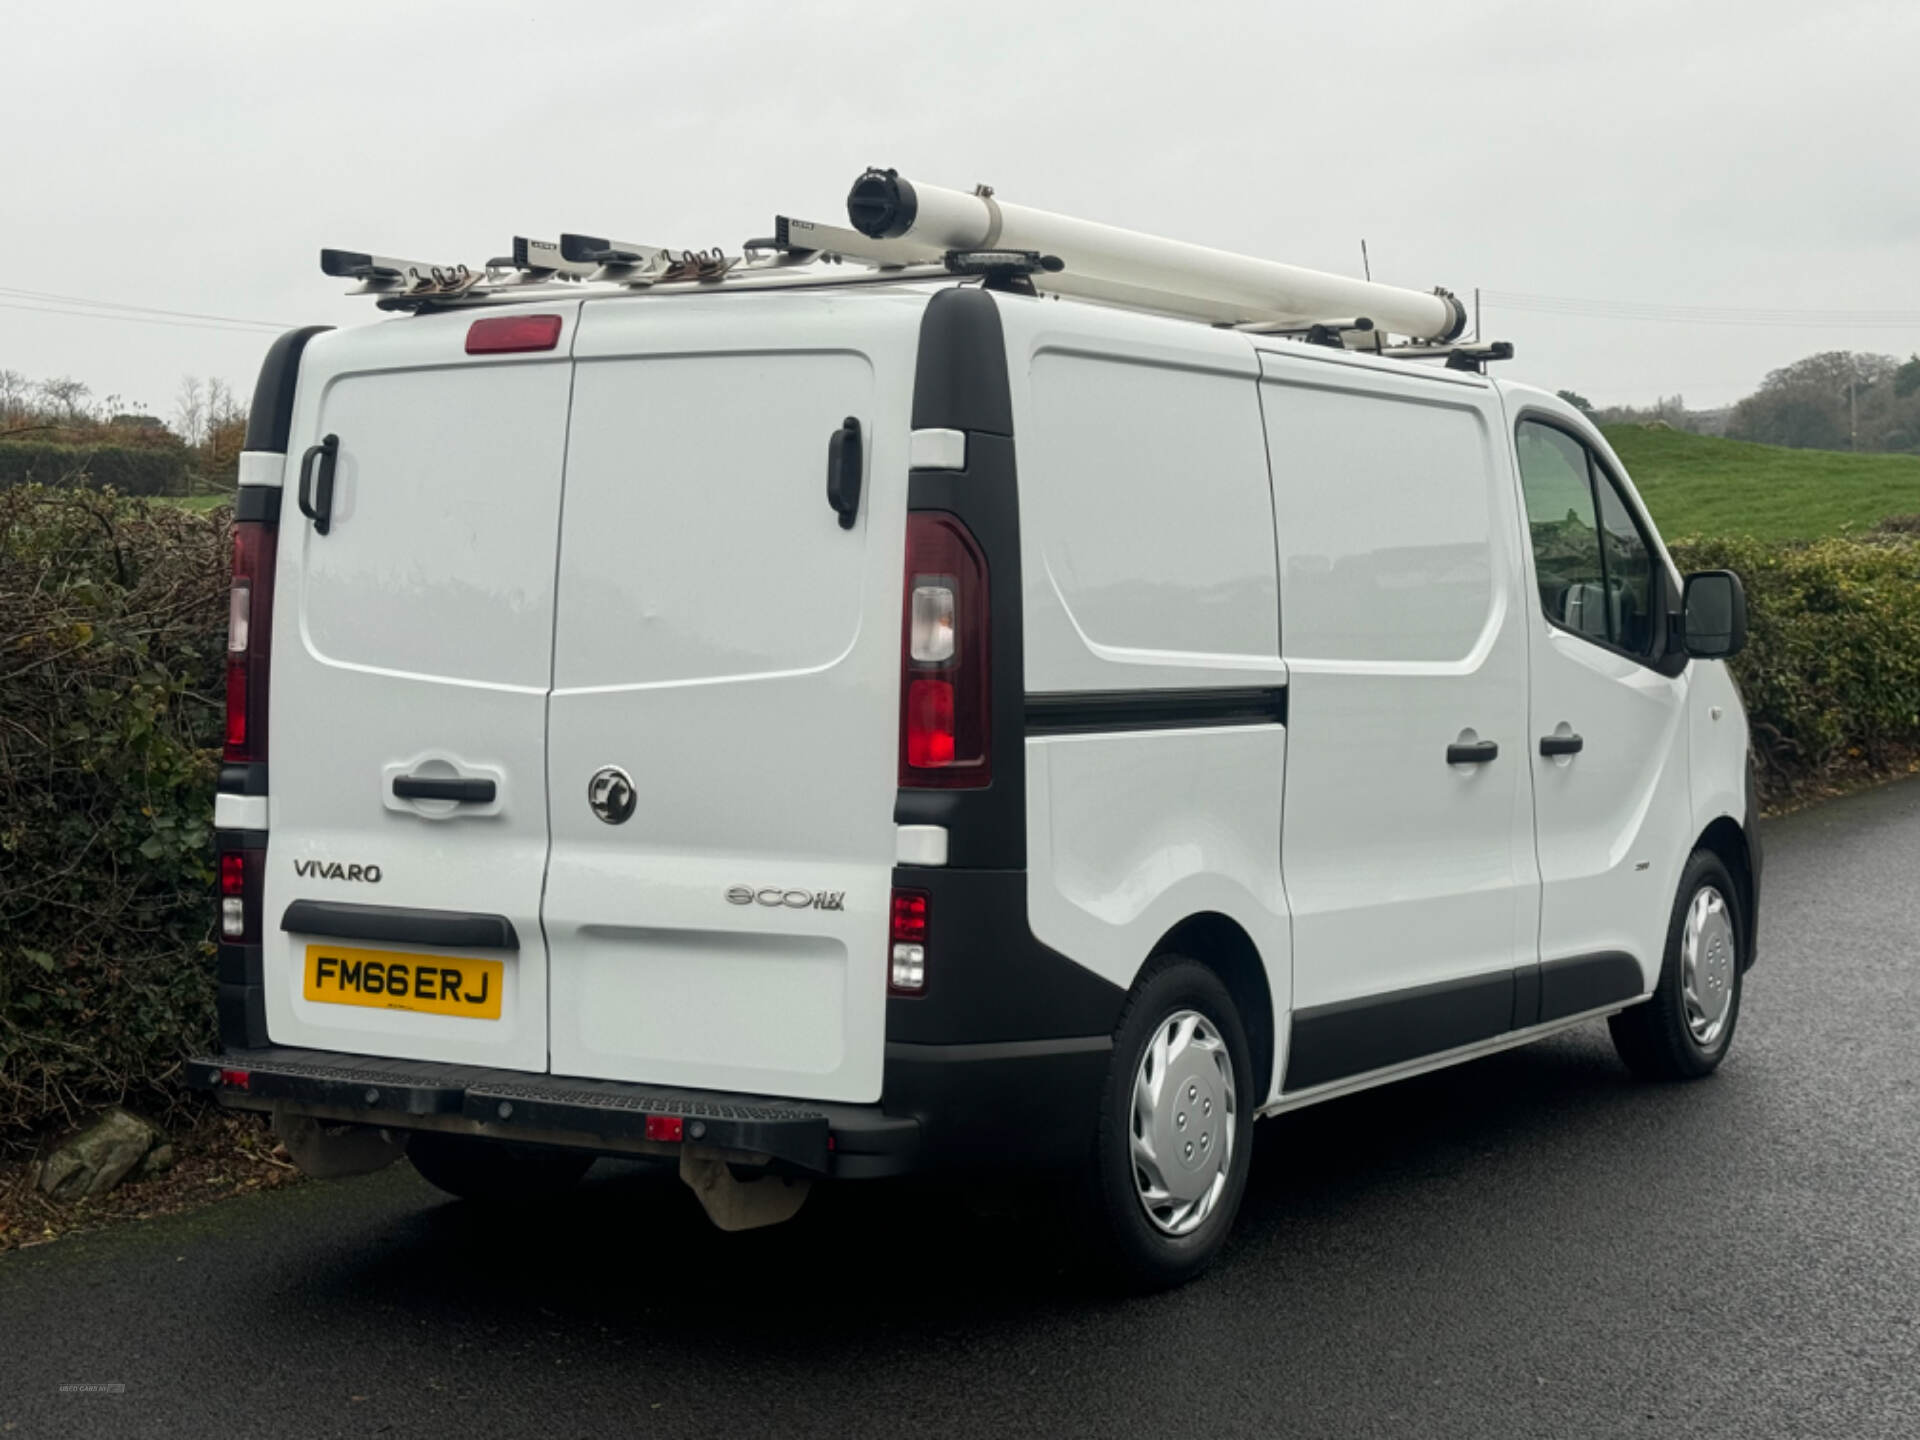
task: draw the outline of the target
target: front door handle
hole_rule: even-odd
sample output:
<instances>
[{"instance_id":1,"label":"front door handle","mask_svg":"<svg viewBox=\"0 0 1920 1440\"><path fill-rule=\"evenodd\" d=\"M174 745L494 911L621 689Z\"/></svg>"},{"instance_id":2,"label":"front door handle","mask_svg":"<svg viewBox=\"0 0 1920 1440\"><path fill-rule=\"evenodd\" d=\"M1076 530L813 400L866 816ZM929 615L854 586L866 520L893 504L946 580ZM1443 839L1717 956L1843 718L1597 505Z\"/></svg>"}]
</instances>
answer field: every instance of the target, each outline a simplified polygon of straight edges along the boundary
<instances>
[{"instance_id":1,"label":"front door handle","mask_svg":"<svg viewBox=\"0 0 1920 1440\"><path fill-rule=\"evenodd\" d=\"M401 775L393 778L392 790L397 799L436 800L478 804L491 803L496 797L496 782L489 778Z\"/></svg>"},{"instance_id":2,"label":"front door handle","mask_svg":"<svg viewBox=\"0 0 1920 1440\"><path fill-rule=\"evenodd\" d=\"M1584 745L1583 737L1577 733L1565 735L1555 734L1540 737L1539 752L1544 757L1572 756L1581 752Z\"/></svg>"},{"instance_id":3,"label":"front door handle","mask_svg":"<svg viewBox=\"0 0 1920 1440\"><path fill-rule=\"evenodd\" d=\"M1498 753L1498 743L1488 740L1469 743L1453 743L1447 747L1447 761L1448 765L1463 764L1484 764L1496 760Z\"/></svg>"}]
</instances>

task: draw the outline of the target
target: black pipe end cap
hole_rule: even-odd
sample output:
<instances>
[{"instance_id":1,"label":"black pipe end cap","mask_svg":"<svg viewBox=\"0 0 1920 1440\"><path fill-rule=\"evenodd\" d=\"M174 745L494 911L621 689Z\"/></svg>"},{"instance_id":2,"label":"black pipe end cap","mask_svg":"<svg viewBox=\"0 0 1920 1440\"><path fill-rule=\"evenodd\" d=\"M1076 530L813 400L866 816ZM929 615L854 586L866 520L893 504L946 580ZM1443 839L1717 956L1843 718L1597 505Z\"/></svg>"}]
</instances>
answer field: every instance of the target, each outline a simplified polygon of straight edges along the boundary
<instances>
[{"instance_id":1,"label":"black pipe end cap","mask_svg":"<svg viewBox=\"0 0 1920 1440\"><path fill-rule=\"evenodd\" d=\"M911 229L917 214L917 198L911 184L899 176L897 170L870 168L852 185L847 202L849 219L854 228L873 239L897 238Z\"/></svg>"}]
</instances>

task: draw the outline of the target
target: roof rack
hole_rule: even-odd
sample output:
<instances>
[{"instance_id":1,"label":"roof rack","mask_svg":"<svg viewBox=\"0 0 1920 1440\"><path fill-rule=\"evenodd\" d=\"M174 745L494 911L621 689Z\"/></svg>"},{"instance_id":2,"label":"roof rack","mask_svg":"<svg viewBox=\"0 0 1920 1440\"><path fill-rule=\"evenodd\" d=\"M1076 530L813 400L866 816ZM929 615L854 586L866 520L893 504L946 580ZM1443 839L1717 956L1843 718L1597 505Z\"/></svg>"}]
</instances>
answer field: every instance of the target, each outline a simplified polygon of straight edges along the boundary
<instances>
[{"instance_id":1,"label":"roof rack","mask_svg":"<svg viewBox=\"0 0 1920 1440\"><path fill-rule=\"evenodd\" d=\"M857 178L847 198L848 227L776 215L772 237L747 241L740 254L659 247L569 232L556 243L515 237L511 253L475 269L462 264L430 264L359 252L322 250L322 271L359 282L353 293L373 294L384 309L426 308L536 290L559 291L586 285L636 289L729 286L761 278L774 283L844 283L856 279L931 279L976 275L989 287L1084 300L1394 358L1444 360L1450 368L1475 370L1513 355L1511 343L1464 340L1466 308L1444 287L1425 292L1262 260L1002 202L984 185L967 192L911 183L895 171L870 168Z\"/></svg>"}]
</instances>

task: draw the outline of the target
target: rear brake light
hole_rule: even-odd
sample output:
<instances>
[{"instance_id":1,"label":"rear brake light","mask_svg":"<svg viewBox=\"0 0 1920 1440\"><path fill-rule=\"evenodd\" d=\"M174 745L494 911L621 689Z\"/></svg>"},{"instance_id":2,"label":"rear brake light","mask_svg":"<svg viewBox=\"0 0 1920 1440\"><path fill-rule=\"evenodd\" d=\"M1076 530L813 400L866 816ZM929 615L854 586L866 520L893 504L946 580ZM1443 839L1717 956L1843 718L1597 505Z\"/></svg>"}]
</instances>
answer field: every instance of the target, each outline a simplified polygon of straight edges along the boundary
<instances>
[{"instance_id":1,"label":"rear brake light","mask_svg":"<svg viewBox=\"0 0 1920 1440\"><path fill-rule=\"evenodd\" d=\"M972 535L956 515L928 511L908 515L903 623L899 784L910 787L979 787L991 781L990 738L989 597L986 564Z\"/></svg>"},{"instance_id":2,"label":"rear brake light","mask_svg":"<svg viewBox=\"0 0 1920 1440\"><path fill-rule=\"evenodd\" d=\"M260 864L265 851L245 849L222 849L218 856L218 868L220 899L220 935L223 940L242 943L256 941L259 935L258 918L261 908L261 881Z\"/></svg>"},{"instance_id":3,"label":"rear brake light","mask_svg":"<svg viewBox=\"0 0 1920 1440\"><path fill-rule=\"evenodd\" d=\"M267 757L267 704L276 529L262 521L236 521L232 527L233 556L227 645L225 759L229 763L263 762Z\"/></svg>"},{"instance_id":4,"label":"rear brake light","mask_svg":"<svg viewBox=\"0 0 1920 1440\"><path fill-rule=\"evenodd\" d=\"M923 891L897 888L892 891L891 904L889 990L902 994L919 994L925 992L927 943L929 938L929 896Z\"/></svg>"},{"instance_id":5,"label":"rear brake light","mask_svg":"<svg viewBox=\"0 0 1920 1440\"><path fill-rule=\"evenodd\" d=\"M473 322L467 333L465 347L467 354L494 354L550 351L556 347L562 327L562 317L555 315L514 315L479 319Z\"/></svg>"}]
</instances>

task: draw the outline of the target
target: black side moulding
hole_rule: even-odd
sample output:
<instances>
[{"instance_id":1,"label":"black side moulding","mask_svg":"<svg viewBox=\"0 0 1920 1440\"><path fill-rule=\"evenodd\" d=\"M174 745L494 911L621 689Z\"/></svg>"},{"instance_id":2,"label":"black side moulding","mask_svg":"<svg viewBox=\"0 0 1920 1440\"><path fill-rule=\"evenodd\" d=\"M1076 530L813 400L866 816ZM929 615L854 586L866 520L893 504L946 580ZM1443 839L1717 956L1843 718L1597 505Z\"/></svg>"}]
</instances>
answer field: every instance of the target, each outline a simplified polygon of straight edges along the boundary
<instances>
[{"instance_id":1,"label":"black side moulding","mask_svg":"<svg viewBox=\"0 0 1920 1440\"><path fill-rule=\"evenodd\" d=\"M244 444L245 450L285 453L289 443L294 399L300 362L305 347L312 338L333 328L329 326L308 326L288 331L273 343L263 361L250 408Z\"/></svg>"}]
</instances>

